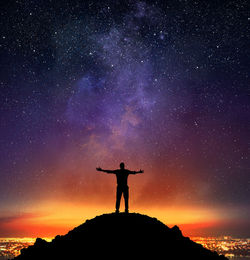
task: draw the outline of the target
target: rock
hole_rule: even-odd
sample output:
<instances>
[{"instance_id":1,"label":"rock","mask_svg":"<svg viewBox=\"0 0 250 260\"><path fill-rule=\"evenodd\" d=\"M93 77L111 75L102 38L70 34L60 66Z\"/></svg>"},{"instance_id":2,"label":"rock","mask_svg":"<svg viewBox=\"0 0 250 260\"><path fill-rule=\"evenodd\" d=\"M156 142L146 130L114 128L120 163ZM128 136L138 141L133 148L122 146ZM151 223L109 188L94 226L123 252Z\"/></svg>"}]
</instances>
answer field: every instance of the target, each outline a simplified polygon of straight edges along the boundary
<instances>
[{"instance_id":1,"label":"rock","mask_svg":"<svg viewBox=\"0 0 250 260\"><path fill-rule=\"evenodd\" d=\"M25 250L22 250L21 255L15 258L16 260L35 259L59 259L88 259L92 258L97 259L118 259L119 257L133 259L185 259L219 260L228 259L223 256L219 256L216 252L211 252L200 245L183 236L180 230L177 226L170 228L155 218L144 215L133 213L127 214L121 213L119 214L106 214L96 217L73 229L67 234L63 236L57 236L51 242L47 242L41 239L37 239L36 243Z\"/></svg>"}]
</instances>

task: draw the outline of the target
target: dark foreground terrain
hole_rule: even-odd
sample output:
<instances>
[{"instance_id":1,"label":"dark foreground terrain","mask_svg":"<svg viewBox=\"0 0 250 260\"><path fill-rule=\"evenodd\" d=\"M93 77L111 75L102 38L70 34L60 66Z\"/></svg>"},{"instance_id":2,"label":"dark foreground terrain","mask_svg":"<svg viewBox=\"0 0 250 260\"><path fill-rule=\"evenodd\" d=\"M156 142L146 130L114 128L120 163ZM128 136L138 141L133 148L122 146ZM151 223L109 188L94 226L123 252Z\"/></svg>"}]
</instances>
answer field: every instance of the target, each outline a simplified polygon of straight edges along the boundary
<instances>
[{"instance_id":1,"label":"dark foreground terrain","mask_svg":"<svg viewBox=\"0 0 250 260\"><path fill-rule=\"evenodd\" d=\"M104 259L167 259L172 260L176 259L205 260L226 260L225 256L220 256L216 253L210 251L195 243L188 238L183 236L178 227L169 228L155 218L147 217L149 216L134 213L130 214L105 214L94 218L77 227L64 236L57 236L50 243L38 238L33 246L21 250L21 254L14 259L18 260L29 259L35 260L44 259Z\"/></svg>"}]
</instances>

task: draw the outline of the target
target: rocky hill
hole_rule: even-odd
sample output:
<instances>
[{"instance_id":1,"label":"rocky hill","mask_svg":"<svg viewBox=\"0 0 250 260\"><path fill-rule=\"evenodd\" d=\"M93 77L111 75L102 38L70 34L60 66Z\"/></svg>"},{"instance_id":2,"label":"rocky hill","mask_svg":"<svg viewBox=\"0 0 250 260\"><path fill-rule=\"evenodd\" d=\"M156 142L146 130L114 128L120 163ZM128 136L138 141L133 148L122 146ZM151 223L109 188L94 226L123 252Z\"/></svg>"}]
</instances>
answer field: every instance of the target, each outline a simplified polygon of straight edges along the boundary
<instances>
[{"instance_id":1,"label":"rocky hill","mask_svg":"<svg viewBox=\"0 0 250 260\"><path fill-rule=\"evenodd\" d=\"M122 213L118 214L106 214L99 216L87 221L81 225L75 228L67 234L63 236L56 236L50 243L38 238L34 245L22 250L20 255L14 259L19 260L26 260L30 259L34 260L47 259L116 259L122 258L127 259L168 259L173 260L177 259L208 260L226 260L227 258L219 255L204 248L200 245L183 236L181 232L177 226L170 228L155 218L144 215L134 213L126 214Z\"/></svg>"}]
</instances>

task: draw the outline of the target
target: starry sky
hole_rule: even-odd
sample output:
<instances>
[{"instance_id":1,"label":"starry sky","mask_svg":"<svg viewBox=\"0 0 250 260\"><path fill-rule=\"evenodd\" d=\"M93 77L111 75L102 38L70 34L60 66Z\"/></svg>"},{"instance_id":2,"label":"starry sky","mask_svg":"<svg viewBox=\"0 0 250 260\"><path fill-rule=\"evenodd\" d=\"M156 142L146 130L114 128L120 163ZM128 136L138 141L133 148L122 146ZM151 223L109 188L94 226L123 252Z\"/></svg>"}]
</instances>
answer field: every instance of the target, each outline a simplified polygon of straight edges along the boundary
<instances>
[{"instance_id":1,"label":"starry sky","mask_svg":"<svg viewBox=\"0 0 250 260\"><path fill-rule=\"evenodd\" d=\"M250 99L249 76L250 5L247 0L195 1L184 0L174 1L91 1L18 0L1 2L0 51L1 71L0 90L0 236L53 236L65 233L89 218L114 210L116 185L115 176L97 172L94 168L116 169L123 160L128 169L135 170L144 169L144 174L129 177L130 211L143 213L157 218L168 225L179 225L186 235L216 236L220 235L249 236L250 194Z\"/></svg>"}]
</instances>

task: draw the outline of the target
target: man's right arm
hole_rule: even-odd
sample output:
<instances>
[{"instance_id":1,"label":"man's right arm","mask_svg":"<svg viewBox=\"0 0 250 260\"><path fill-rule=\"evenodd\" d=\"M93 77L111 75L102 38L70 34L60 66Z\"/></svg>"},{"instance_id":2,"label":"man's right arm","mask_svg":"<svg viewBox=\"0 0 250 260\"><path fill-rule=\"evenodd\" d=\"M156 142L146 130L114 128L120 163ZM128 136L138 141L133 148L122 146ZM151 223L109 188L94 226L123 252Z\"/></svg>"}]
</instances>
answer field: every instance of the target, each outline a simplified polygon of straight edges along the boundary
<instances>
[{"instance_id":1,"label":"man's right arm","mask_svg":"<svg viewBox=\"0 0 250 260\"><path fill-rule=\"evenodd\" d=\"M105 170L99 167L95 169L98 171L100 171L108 173L113 173L116 171L112 170Z\"/></svg>"}]
</instances>

